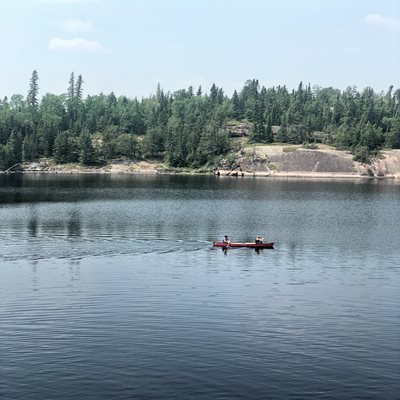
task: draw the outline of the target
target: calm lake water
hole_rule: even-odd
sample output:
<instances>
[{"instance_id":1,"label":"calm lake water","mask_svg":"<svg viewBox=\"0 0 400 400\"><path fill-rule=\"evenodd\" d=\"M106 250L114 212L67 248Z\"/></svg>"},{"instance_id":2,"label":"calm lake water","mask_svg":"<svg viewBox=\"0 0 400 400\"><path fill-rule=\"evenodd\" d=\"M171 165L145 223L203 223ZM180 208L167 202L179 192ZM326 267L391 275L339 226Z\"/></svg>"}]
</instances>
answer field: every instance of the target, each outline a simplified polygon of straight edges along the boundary
<instances>
[{"instance_id":1,"label":"calm lake water","mask_svg":"<svg viewBox=\"0 0 400 400\"><path fill-rule=\"evenodd\" d=\"M368 180L352 181L323 181L283 180L200 176L44 175L0 175L0 399L304 399L400 399L400 182ZM274 250L231 249L227 253L211 247L211 240L221 239L226 234L236 241L252 240L258 233L277 243Z\"/></svg>"}]
</instances>

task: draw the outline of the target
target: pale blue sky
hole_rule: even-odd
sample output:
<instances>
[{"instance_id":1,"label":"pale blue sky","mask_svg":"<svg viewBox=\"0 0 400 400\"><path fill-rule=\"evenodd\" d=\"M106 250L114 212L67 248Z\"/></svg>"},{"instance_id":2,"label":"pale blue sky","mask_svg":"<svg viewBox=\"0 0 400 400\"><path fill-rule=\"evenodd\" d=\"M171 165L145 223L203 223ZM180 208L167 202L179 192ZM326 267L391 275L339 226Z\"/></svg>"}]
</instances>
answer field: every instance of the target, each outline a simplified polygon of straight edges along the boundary
<instances>
[{"instance_id":1,"label":"pale blue sky","mask_svg":"<svg viewBox=\"0 0 400 400\"><path fill-rule=\"evenodd\" d=\"M391 84L400 88L400 0L390 0L177 0L0 0L0 98L16 93L26 94L33 69L38 70L41 95L47 92L59 94L65 92L71 71L84 76L84 94L110 93L132 97L147 96L155 91L158 81L166 91L173 91L193 85L196 89L200 84L207 92L213 81L230 95L234 89L241 89L246 79L257 78L263 86L286 85L291 89L296 88L299 82L325 87L330 86L341 89L354 85L361 89L369 85L377 91L386 90Z\"/></svg>"}]
</instances>

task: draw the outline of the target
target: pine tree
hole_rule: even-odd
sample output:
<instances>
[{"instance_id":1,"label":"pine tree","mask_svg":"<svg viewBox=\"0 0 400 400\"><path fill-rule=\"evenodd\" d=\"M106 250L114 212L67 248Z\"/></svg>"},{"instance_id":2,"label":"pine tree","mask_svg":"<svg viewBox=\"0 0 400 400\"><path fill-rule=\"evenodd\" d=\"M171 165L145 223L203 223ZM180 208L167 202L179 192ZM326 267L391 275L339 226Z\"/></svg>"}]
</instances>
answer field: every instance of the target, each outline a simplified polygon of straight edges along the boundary
<instances>
[{"instance_id":1,"label":"pine tree","mask_svg":"<svg viewBox=\"0 0 400 400\"><path fill-rule=\"evenodd\" d=\"M68 128L74 131L74 127L76 119L76 108L75 93L76 95L75 88L75 76L73 71L70 76L68 89L67 94L67 102L66 100L67 107L68 121L69 119Z\"/></svg>"},{"instance_id":2,"label":"pine tree","mask_svg":"<svg viewBox=\"0 0 400 400\"><path fill-rule=\"evenodd\" d=\"M265 140L267 143L271 143L274 141L272 127L272 119L270 114L268 117L267 127L266 129Z\"/></svg>"},{"instance_id":3,"label":"pine tree","mask_svg":"<svg viewBox=\"0 0 400 400\"><path fill-rule=\"evenodd\" d=\"M29 161L33 161L37 156L37 143L36 136L33 134L28 134L30 135L26 135L23 141L22 146L22 161L26 162Z\"/></svg>"},{"instance_id":4,"label":"pine tree","mask_svg":"<svg viewBox=\"0 0 400 400\"><path fill-rule=\"evenodd\" d=\"M75 77L74 72L71 72L68 89L67 96L67 100L71 102L72 102L75 96Z\"/></svg>"},{"instance_id":5,"label":"pine tree","mask_svg":"<svg viewBox=\"0 0 400 400\"><path fill-rule=\"evenodd\" d=\"M14 164L22 161L22 145L23 139L22 134L16 131L13 131L11 134L7 143L9 158L9 163Z\"/></svg>"},{"instance_id":6,"label":"pine tree","mask_svg":"<svg viewBox=\"0 0 400 400\"><path fill-rule=\"evenodd\" d=\"M218 87L213 83L210 90L210 99L212 104L216 104L218 97Z\"/></svg>"},{"instance_id":7,"label":"pine tree","mask_svg":"<svg viewBox=\"0 0 400 400\"><path fill-rule=\"evenodd\" d=\"M30 88L28 92L27 99L27 105L32 108L36 110L38 107L38 93L39 89L38 82L39 79L38 74L36 70L34 70L32 74L32 76L30 80Z\"/></svg>"},{"instance_id":8,"label":"pine tree","mask_svg":"<svg viewBox=\"0 0 400 400\"><path fill-rule=\"evenodd\" d=\"M69 142L68 138L69 136L68 132L64 131L66 132L61 132L56 136L54 144L54 158L57 163L67 163L69 160L69 153L70 149Z\"/></svg>"},{"instance_id":9,"label":"pine tree","mask_svg":"<svg viewBox=\"0 0 400 400\"><path fill-rule=\"evenodd\" d=\"M265 125L266 123L263 104L262 104L260 100L256 100L255 104L253 120L254 122L254 127L253 132L250 138L252 142L262 143L266 142L266 129Z\"/></svg>"},{"instance_id":10,"label":"pine tree","mask_svg":"<svg viewBox=\"0 0 400 400\"><path fill-rule=\"evenodd\" d=\"M236 90L234 90L232 98L232 106L233 118L238 120L239 119L241 118L242 112L241 114L241 109L240 100Z\"/></svg>"},{"instance_id":11,"label":"pine tree","mask_svg":"<svg viewBox=\"0 0 400 400\"><path fill-rule=\"evenodd\" d=\"M95 151L93 147L91 138L89 133L87 132L82 132L79 138L79 145L80 149L79 156L79 162L83 165L92 165L96 163L95 155Z\"/></svg>"},{"instance_id":12,"label":"pine tree","mask_svg":"<svg viewBox=\"0 0 400 400\"><path fill-rule=\"evenodd\" d=\"M388 133L386 137L386 144L390 147L394 149L400 149L400 115L393 121L391 129Z\"/></svg>"},{"instance_id":13,"label":"pine tree","mask_svg":"<svg viewBox=\"0 0 400 400\"><path fill-rule=\"evenodd\" d=\"M80 100L82 99L82 86L84 82L81 74L80 74L77 79L75 86L75 90L73 94L72 92L72 96L74 96L74 94L76 98ZM71 83L70 81L70 85L72 83L73 85L73 78Z\"/></svg>"}]
</instances>

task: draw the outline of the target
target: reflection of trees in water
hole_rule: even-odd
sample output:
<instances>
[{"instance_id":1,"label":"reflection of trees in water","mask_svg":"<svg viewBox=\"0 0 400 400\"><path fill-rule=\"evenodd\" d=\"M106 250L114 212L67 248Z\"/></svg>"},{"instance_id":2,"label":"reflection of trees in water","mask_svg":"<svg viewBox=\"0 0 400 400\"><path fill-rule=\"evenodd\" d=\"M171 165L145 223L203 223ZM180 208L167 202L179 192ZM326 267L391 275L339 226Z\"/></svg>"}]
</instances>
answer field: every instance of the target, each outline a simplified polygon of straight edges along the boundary
<instances>
[{"instance_id":1,"label":"reflection of trees in water","mask_svg":"<svg viewBox=\"0 0 400 400\"><path fill-rule=\"evenodd\" d=\"M74 236L81 236L81 223L80 214L78 210L72 210L69 214L69 218L67 222L67 227L68 235L69 237Z\"/></svg>"},{"instance_id":2,"label":"reflection of trees in water","mask_svg":"<svg viewBox=\"0 0 400 400\"><path fill-rule=\"evenodd\" d=\"M34 291L38 290L39 285L40 283L38 271L38 265L39 261L38 260L34 260L31 262L32 270L32 286Z\"/></svg>"},{"instance_id":3,"label":"reflection of trees in water","mask_svg":"<svg viewBox=\"0 0 400 400\"><path fill-rule=\"evenodd\" d=\"M69 273L70 279L71 281L75 281L80 279L80 269L81 259L79 258L74 258L69 260Z\"/></svg>"},{"instance_id":4,"label":"reflection of trees in water","mask_svg":"<svg viewBox=\"0 0 400 400\"><path fill-rule=\"evenodd\" d=\"M53 234L59 234L66 229L68 237L77 237L81 236L82 225L80 212L76 209L68 212L67 219L60 214L60 219L45 220L40 222L37 213L34 211L32 211L29 219L27 225L27 231L30 237L37 237L39 230L39 224L42 233Z\"/></svg>"},{"instance_id":5,"label":"reflection of trees in water","mask_svg":"<svg viewBox=\"0 0 400 400\"><path fill-rule=\"evenodd\" d=\"M37 237L38 229L38 219L36 214L32 214L28 222L28 230L29 236L33 237Z\"/></svg>"}]
</instances>

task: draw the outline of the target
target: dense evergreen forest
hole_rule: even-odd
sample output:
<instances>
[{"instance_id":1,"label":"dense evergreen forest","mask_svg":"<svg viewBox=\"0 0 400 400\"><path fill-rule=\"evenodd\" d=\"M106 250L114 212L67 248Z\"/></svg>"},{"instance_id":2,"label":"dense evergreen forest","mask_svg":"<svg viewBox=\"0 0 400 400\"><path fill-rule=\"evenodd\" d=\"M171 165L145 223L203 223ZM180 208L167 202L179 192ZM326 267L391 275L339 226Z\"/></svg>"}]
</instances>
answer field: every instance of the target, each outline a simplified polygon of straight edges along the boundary
<instances>
[{"instance_id":1,"label":"dense evergreen forest","mask_svg":"<svg viewBox=\"0 0 400 400\"><path fill-rule=\"evenodd\" d=\"M248 127L248 141L255 143L324 143L351 150L358 161L366 161L382 148L400 148L400 90L389 87L386 93L375 93L372 88L366 88L360 92L355 88L350 87L343 91L336 89L305 86L300 82L297 90L290 91L284 86L268 88L260 87L258 80L248 80L241 90L228 97L222 89L213 84L206 94L200 86L196 91L193 87L166 94L159 86L155 95L139 100L121 96L117 98L114 93L83 97L83 77L71 74L65 95L46 94L39 99L39 74L34 71L30 80L27 96L13 95L0 101L0 169L6 169L17 163L34 161L41 157L53 158L58 163L79 162L84 165L100 165L115 158L144 159L160 159L172 167L190 167L195 168L214 165L232 146L231 134L228 128L241 123Z\"/></svg>"}]
</instances>

